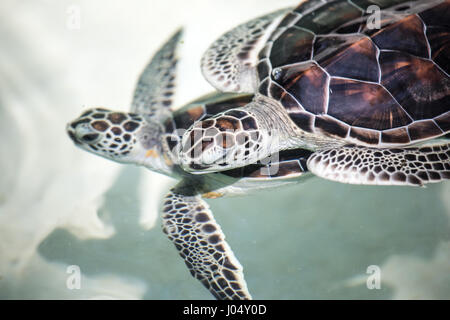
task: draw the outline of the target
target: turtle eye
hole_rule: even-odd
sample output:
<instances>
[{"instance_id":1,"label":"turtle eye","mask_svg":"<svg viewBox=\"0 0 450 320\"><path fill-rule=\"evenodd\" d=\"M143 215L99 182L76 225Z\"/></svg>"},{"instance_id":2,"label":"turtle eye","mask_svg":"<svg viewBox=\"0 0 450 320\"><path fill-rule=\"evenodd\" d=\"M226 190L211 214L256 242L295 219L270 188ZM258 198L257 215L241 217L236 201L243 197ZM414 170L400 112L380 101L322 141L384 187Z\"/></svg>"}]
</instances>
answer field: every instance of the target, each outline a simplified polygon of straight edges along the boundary
<instances>
[{"instance_id":1,"label":"turtle eye","mask_svg":"<svg viewBox=\"0 0 450 320\"><path fill-rule=\"evenodd\" d=\"M99 137L99 134L95 133L90 133L92 134L87 134L82 137L82 140L86 142L91 142L95 140Z\"/></svg>"}]
</instances>

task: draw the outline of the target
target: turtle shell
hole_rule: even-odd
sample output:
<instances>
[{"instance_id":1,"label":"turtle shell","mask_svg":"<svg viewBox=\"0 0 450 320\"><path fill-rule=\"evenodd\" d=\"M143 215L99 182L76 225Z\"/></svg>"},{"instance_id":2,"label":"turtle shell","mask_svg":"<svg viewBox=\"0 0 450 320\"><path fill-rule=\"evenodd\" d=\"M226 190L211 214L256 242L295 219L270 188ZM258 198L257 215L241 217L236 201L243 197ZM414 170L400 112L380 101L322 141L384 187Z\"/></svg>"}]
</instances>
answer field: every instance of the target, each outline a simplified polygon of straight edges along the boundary
<instances>
[{"instance_id":1,"label":"turtle shell","mask_svg":"<svg viewBox=\"0 0 450 320\"><path fill-rule=\"evenodd\" d=\"M259 54L258 73L260 80L259 92L280 101L296 125L306 132L320 133L354 143L372 146L405 145L444 135L450 131L450 0L442 1L425 0L417 1L387 0L341 0L329 1L314 0L304 2L284 17ZM374 15L371 5L379 7L380 28L373 28Z\"/></svg>"}]
</instances>

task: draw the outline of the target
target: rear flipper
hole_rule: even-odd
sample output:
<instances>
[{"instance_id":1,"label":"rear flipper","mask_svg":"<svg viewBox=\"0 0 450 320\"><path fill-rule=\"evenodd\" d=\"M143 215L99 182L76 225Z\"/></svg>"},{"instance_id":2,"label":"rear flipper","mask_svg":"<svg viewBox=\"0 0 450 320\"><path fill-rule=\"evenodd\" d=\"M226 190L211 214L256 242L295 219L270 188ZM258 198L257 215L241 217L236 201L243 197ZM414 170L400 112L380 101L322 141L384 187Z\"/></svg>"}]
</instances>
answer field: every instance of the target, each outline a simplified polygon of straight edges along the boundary
<instances>
[{"instance_id":1,"label":"rear flipper","mask_svg":"<svg viewBox=\"0 0 450 320\"><path fill-rule=\"evenodd\" d=\"M355 146L348 146L340 148L323 150L315 153L308 159L307 166L310 171L320 177L338 182L354 184L379 185L417 185L421 186L427 183L439 182L443 180L450 179L450 143L428 147L396 149L379 149Z\"/></svg>"},{"instance_id":2,"label":"rear flipper","mask_svg":"<svg viewBox=\"0 0 450 320\"><path fill-rule=\"evenodd\" d=\"M192 186L178 185L166 196L163 208L163 230L179 251L180 255L184 260L193 277L201 281L204 286L218 299L225 300L232 300L251 299L243 274L243 269L225 240L225 236L213 216L206 202L201 199L199 195L193 194Z\"/></svg>"}]
</instances>

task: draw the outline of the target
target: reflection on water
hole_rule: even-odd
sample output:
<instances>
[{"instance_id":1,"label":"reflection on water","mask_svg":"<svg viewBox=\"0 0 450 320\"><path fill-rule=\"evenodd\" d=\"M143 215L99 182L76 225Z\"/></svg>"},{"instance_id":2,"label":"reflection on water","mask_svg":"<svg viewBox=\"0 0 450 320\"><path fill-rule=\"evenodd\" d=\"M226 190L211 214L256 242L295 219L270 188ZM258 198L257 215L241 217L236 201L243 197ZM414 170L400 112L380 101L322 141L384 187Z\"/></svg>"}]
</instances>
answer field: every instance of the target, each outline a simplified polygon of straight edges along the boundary
<instances>
[{"instance_id":1,"label":"reflection on water","mask_svg":"<svg viewBox=\"0 0 450 320\"><path fill-rule=\"evenodd\" d=\"M389 188L349 186L311 178L307 183L253 196L230 199L220 199L209 202L217 219L226 233L228 241L244 266L247 280L254 296L261 299L280 298L285 299L332 298L407 298L446 297L449 293L449 283L437 281L432 285L415 280L423 289L411 287L412 278L434 278L436 270L447 276L449 261L439 256L450 254L447 210L442 203L443 187L436 184L425 189L393 187ZM176 251L159 228L160 220L155 228L145 232L139 225L139 205L135 185L138 178L138 169L126 167L107 193L105 204L98 213L115 227L116 233L111 238L81 240L63 230L56 230L39 246L39 252L46 260L70 265L76 262L87 276L93 277L106 273L141 281L147 287L143 298L156 299L210 298L205 289L190 277ZM379 265L382 269L382 285L380 290L368 290L366 286L366 268L371 265ZM404 286L412 290L405 293ZM410 276L397 277L405 273Z\"/></svg>"},{"instance_id":2,"label":"reflection on water","mask_svg":"<svg viewBox=\"0 0 450 320\"><path fill-rule=\"evenodd\" d=\"M210 294L190 275L172 244L161 231L157 210L162 196L174 181L132 166L120 166L76 149L64 133L65 123L78 115L87 104L114 106L126 111L136 77L149 55L176 27L161 13L190 18L184 22L192 26L186 40L186 50L196 54L182 69L185 81L180 87L180 101L187 101L211 89L202 79L196 61L209 42L221 32L239 21L272 10L273 1L258 1L258 12L254 12L255 2L228 1L213 10L211 2L198 0L197 7L179 2L176 6L142 2L126 8L102 5L81 1L61 2L59 7L51 7L34 2L4 3L0 6L18 13L12 16L0 9L0 33L5 49L0 52L0 128L2 142L0 201L0 299L47 298L76 299L82 298L211 299ZM230 244L243 266L250 291L256 299L360 298L364 299L395 298L450 298L450 182L424 188L372 187L344 185L313 178L303 184L244 197L212 200L209 203ZM67 31L65 23L66 7L79 4L83 18L80 31ZM381 267L381 289L366 289L367 268L372 265ZM67 289L69 265L78 265L81 271L81 290ZM234 13L230 25L210 24L207 31L202 24L214 21L211 12ZM277 1L277 7L292 5L298 1ZM246 6L238 14L233 6ZM194 19L195 14L201 15L203 20ZM205 37L198 36L204 30Z\"/></svg>"}]
</instances>

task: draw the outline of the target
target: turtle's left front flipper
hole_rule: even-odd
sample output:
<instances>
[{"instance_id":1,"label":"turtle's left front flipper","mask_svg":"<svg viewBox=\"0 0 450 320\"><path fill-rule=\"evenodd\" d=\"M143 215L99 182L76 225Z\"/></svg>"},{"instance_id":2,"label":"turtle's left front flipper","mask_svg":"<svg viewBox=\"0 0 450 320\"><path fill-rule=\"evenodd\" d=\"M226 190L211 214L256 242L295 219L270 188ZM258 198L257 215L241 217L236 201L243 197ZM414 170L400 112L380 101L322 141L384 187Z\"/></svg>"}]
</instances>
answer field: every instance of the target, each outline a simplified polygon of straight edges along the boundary
<instances>
[{"instance_id":1,"label":"turtle's left front flipper","mask_svg":"<svg viewBox=\"0 0 450 320\"><path fill-rule=\"evenodd\" d=\"M205 201L189 187L180 184L169 192L165 199L163 207L163 230L179 251L193 277L201 281L204 286L218 299L225 300L232 300L251 299L244 277L242 267L225 240L225 236Z\"/></svg>"},{"instance_id":2,"label":"turtle's left front flipper","mask_svg":"<svg viewBox=\"0 0 450 320\"><path fill-rule=\"evenodd\" d=\"M311 155L307 163L308 169L313 173L323 178L343 183L373 185L423 185L427 183L439 182L443 180L450 179L450 144L445 144L415 148L381 149L356 146L348 146L340 148L319 151Z\"/></svg>"},{"instance_id":3,"label":"turtle's left front flipper","mask_svg":"<svg viewBox=\"0 0 450 320\"><path fill-rule=\"evenodd\" d=\"M177 54L183 33L183 29L179 29L156 53L146 67L140 76L136 85L131 108L131 112L147 114L151 116L157 115L162 112L167 112L172 103L175 86L176 76L176 70L178 59Z\"/></svg>"}]
</instances>

